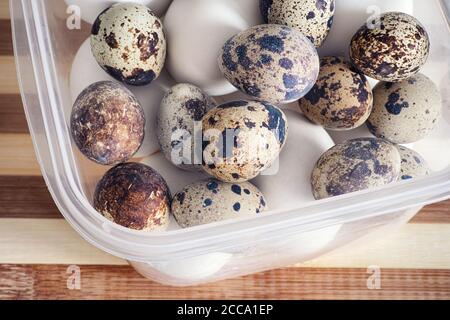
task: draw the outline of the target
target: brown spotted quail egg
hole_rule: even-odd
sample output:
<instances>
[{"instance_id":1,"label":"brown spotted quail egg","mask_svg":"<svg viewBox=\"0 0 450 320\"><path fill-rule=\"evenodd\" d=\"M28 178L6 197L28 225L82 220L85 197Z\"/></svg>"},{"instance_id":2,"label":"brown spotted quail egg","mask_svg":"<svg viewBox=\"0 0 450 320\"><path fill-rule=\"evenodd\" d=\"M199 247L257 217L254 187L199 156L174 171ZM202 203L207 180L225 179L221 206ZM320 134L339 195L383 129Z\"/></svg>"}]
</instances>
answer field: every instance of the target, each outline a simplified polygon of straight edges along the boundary
<instances>
[{"instance_id":1,"label":"brown spotted quail egg","mask_svg":"<svg viewBox=\"0 0 450 320\"><path fill-rule=\"evenodd\" d=\"M403 80L417 73L427 60L430 48L430 42L427 32L417 19L407 14L398 12L391 12L380 15L378 23L376 19L373 24L366 24L362 26L352 38L350 46L350 59L355 66L367 76L383 81L395 82Z\"/></svg>"},{"instance_id":2,"label":"brown spotted quail egg","mask_svg":"<svg viewBox=\"0 0 450 320\"><path fill-rule=\"evenodd\" d=\"M143 109L133 94L121 84L110 81L101 81L91 85L80 94L73 105L70 121L71 134L76 145L82 153L84 155L91 160L103 165L112 165L129 160L137 151L141 146L145 133L145 117Z\"/></svg>"},{"instance_id":3,"label":"brown spotted quail egg","mask_svg":"<svg viewBox=\"0 0 450 320\"><path fill-rule=\"evenodd\" d=\"M332 26L335 9L335 0L260 0L260 9L265 23L286 25L290 27L295 28L307 36L316 47L320 47L327 36Z\"/></svg>"},{"instance_id":4,"label":"brown spotted quail egg","mask_svg":"<svg viewBox=\"0 0 450 320\"><path fill-rule=\"evenodd\" d=\"M203 169L209 174L220 180L227 182L240 182L249 180L257 176L260 172L269 167L278 156L287 139L288 127L286 116L280 109L265 102L239 100L223 104L209 111L203 118Z\"/></svg>"},{"instance_id":5,"label":"brown spotted quail egg","mask_svg":"<svg viewBox=\"0 0 450 320\"><path fill-rule=\"evenodd\" d=\"M406 180L411 179L417 177L428 175L430 172L428 165L423 157L415 151L403 146L397 146L397 147L401 157L401 171L399 179L402 180Z\"/></svg>"},{"instance_id":6,"label":"brown spotted quail egg","mask_svg":"<svg viewBox=\"0 0 450 320\"><path fill-rule=\"evenodd\" d=\"M358 138L335 146L324 153L317 162L313 170L311 179L313 194L317 200L381 186L397 181L400 174L401 161L399 152L396 146L382 139L370 138Z\"/></svg>"},{"instance_id":7,"label":"brown spotted quail egg","mask_svg":"<svg viewBox=\"0 0 450 320\"><path fill-rule=\"evenodd\" d=\"M200 128L202 119L206 112L215 107L215 102L199 88L193 85L182 83L171 88L165 95L161 103L157 116L157 135L159 143L164 154L167 159L180 168L191 170L200 169L201 161L201 128L195 133L195 122L199 123L198 129Z\"/></svg>"},{"instance_id":8,"label":"brown spotted quail egg","mask_svg":"<svg viewBox=\"0 0 450 320\"><path fill-rule=\"evenodd\" d=\"M166 42L161 22L148 7L142 5L130 3L112 5L100 14L97 18L92 27L91 36L91 50L95 58L101 67L108 73L116 79L130 85L144 85L148 84L158 77L164 65L166 54Z\"/></svg>"},{"instance_id":9,"label":"brown spotted quail egg","mask_svg":"<svg viewBox=\"0 0 450 320\"><path fill-rule=\"evenodd\" d=\"M310 90L316 81L319 71L319 60L317 52L313 44L300 32L287 26L268 24L255 26L234 36L225 43L219 56L219 66L226 79L239 89L256 100L274 103L286 103L298 100Z\"/></svg>"},{"instance_id":10,"label":"brown spotted quail egg","mask_svg":"<svg viewBox=\"0 0 450 320\"><path fill-rule=\"evenodd\" d=\"M143 164L135 163L124 163L116 166L109 170L102 178L97 185L94 196L94 206L97 211L110 220L120 225L131 229L148 231L165 229L169 223L170 204L171 198L170 192L166 182L160 174L151 168Z\"/></svg>"},{"instance_id":11,"label":"brown spotted quail egg","mask_svg":"<svg viewBox=\"0 0 450 320\"><path fill-rule=\"evenodd\" d=\"M319 124L330 130L349 130L360 126L365 123L370 114L373 104L372 90L365 76L353 68L350 64L340 57L325 57L321 59L321 67L318 80L311 90L306 96L299 100L299 105L301 110L308 119L317 124Z\"/></svg>"},{"instance_id":12,"label":"brown spotted quail egg","mask_svg":"<svg viewBox=\"0 0 450 320\"><path fill-rule=\"evenodd\" d=\"M236 183L227 183L212 179L197 182L187 186L181 191L174 196L171 207L173 215L180 226L184 228L230 219L262 213L266 208L266 201L263 195L255 186L248 182Z\"/></svg>"},{"instance_id":13,"label":"brown spotted quail egg","mask_svg":"<svg viewBox=\"0 0 450 320\"><path fill-rule=\"evenodd\" d=\"M374 105L373 110L368 120L367 125L369 129L375 136L386 139L395 143L405 144L415 142L427 136L436 126L441 115L442 103L441 97L437 87L430 79L422 74L417 74L407 79L397 83L381 82L377 84L373 91L374 97Z\"/></svg>"}]
</instances>

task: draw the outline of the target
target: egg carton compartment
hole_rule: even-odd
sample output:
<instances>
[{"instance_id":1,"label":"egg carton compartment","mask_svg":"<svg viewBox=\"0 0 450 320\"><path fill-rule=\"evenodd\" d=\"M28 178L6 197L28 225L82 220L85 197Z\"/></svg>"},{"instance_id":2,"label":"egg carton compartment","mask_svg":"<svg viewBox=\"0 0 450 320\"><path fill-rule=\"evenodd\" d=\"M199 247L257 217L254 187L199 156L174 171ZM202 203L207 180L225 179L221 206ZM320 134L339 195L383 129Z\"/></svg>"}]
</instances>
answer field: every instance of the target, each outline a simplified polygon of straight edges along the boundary
<instances>
[{"instance_id":1,"label":"egg carton compartment","mask_svg":"<svg viewBox=\"0 0 450 320\"><path fill-rule=\"evenodd\" d=\"M65 0L24 0L11 2L16 57L25 109L38 160L52 196L66 219L87 241L110 253L128 260L144 276L172 285L192 285L265 270L308 260L379 230L392 230L408 221L425 204L448 198L450 193L450 31L442 1L398 0L338 1L332 30L319 51L319 55L347 55L351 35L373 14L390 11L400 11L414 15L427 28L431 43L430 57L421 72L433 80L441 92L444 109L438 127L427 138L407 146L421 154L434 173L429 176L330 199L315 201L311 191L310 176L315 163L322 153L337 143L354 138L373 136L365 126L349 131L328 131L308 121L300 112L297 102L279 106L286 112L290 127L289 137L279 159L272 168L252 181L265 195L271 211L261 216L217 223L181 230L173 219L167 231L146 233L126 229L111 222L96 212L91 205L96 184L109 168L89 161L80 153L70 138L68 123L73 103L80 92L92 82L113 79L102 70L92 56L88 39L93 18L113 1ZM174 0L175 9L163 17L163 23L170 22L167 37L186 37L193 51L185 52L169 49L166 66L157 80L145 87L128 87L142 104L147 118L144 143L132 161L147 164L159 172L166 180L173 195L189 183L204 179L206 175L180 170L167 161L159 150L154 124L158 107L164 94L175 84L186 79L186 74L177 72L182 64L190 77L197 77L198 84L203 84L218 103L249 97L236 91L222 76L218 68L207 68L217 57L213 50L205 50L205 45L217 49L232 35L251 26L262 23L257 0L215 0L213 5L205 6L210 0ZM171 1L157 0L136 1L152 7L162 16ZM70 17L78 12L68 10L67 5L80 6L82 19L75 23ZM177 11L193 17L175 22L169 15L176 15ZM378 82L372 79L371 86Z\"/></svg>"}]
</instances>

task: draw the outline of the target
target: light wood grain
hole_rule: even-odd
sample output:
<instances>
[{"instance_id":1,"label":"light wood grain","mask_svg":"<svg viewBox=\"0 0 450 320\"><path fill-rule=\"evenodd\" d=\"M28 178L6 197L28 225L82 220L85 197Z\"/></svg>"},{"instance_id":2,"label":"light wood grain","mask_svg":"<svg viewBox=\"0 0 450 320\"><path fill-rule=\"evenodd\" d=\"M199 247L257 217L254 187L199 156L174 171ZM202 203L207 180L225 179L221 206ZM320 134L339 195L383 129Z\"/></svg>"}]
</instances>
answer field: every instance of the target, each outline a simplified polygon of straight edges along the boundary
<instances>
[{"instance_id":1,"label":"light wood grain","mask_svg":"<svg viewBox=\"0 0 450 320\"><path fill-rule=\"evenodd\" d=\"M391 236L364 243L359 242L305 263L295 265L299 267L332 268L366 268L371 265L377 265L384 268L411 268L434 269L448 268L450 264L450 247L442 244L448 242L448 234L450 234L450 225L444 224L408 224ZM47 219L0 219L0 230L1 240L0 245L0 263L21 264L124 264L125 262L100 251L87 243L69 226L65 220Z\"/></svg>"},{"instance_id":2,"label":"light wood grain","mask_svg":"<svg viewBox=\"0 0 450 320\"><path fill-rule=\"evenodd\" d=\"M9 19L10 17L9 11L9 7L8 0L0 0L0 19Z\"/></svg>"},{"instance_id":3,"label":"light wood grain","mask_svg":"<svg viewBox=\"0 0 450 320\"><path fill-rule=\"evenodd\" d=\"M17 94L20 92L17 80L14 58L13 56L0 56L0 94ZM32 72L32 70L29 71Z\"/></svg>"},{"instance_id":4,"label":"light wood grain","mask_svg":"<svg viewBox=\"0 0 450 320\"><path fill-rule=\"evenodd\" d=\"M68 224L65 220L45 219L0 219L0 264L106 264L112 265L121 264L126 264L126 262L101 251L92 246L81 238Z\"/></svg>"},{"instance_id":5,"label":"light wood grain","mask_svg":"<svg viewBox=\"0 0 450 320\"><path fill-rule=\"evenodd\" d=\"M177 288L165 286L144 279L131 268L126 266L81 266L80 290L68 290L67 281L71 273L67 273L67 266L55 265L0 265L0 298L21 299L184 299L237 299L241 300L252 299L450 299L450 270L407 270L381 269L381 288L377 290L368 290L367 285L368 274L366 269L308 269L280 269L205 285L187 288Z\"/></svg>"},{"instance_id":6,"label":"light wood grain","mask_svg":"<svg viewBox=\"0 0 450 320\"><path fill-rule=\"evenodd\" d=\"M30 135L26 134L10 134L0 133L0 176L3 175L39 175L41 174L38 163L37 163Z\"/></svg>"}]
</instances>

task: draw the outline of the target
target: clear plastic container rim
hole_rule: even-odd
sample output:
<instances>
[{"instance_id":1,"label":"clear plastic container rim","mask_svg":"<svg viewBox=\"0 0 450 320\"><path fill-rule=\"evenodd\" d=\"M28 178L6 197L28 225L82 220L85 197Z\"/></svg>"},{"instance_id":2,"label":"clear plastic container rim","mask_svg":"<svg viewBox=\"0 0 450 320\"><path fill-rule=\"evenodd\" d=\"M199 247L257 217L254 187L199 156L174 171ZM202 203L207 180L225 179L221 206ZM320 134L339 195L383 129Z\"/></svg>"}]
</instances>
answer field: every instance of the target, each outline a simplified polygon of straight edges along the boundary
<instances>
[{"instance_id":1,"label":"clear plastic container rim","mask_svg":"<svg viewBox=\"0 0 450 320\"><path fill-rule=\"evenodd\" d=\"M64 217L81 236L94 245L111 254L131 261L155 262L186 258L214 252L232 252L256 244L261 241L275 241L295 234L382 215L436 202L450 198L450 168L422 178L392 184L387 186L314 202L300 208L282 212L273 212L254 218L222 222L188 229L159 233L145 233L128 229L111 222L97 213L84 196L79 179L71 147L69 131L61 107L62 103L56 78L53 48L51 44L44 0L10 0L12 27L18 77L28 123L42 173L54 200ZM42 164L41 147L42 141L37 141L33 127L34 119L28 115L24 91L28 89L22 80L20 71L21 59L31 59L34 70L35 83L47 139L45 147L51 151L47 155L51 162L50 170L45 170ZM23 43L25 37L16 35L19 25L23 25L28 43ZM441 9L445 8L441 0Z\"/></svg>"}]
</instances>

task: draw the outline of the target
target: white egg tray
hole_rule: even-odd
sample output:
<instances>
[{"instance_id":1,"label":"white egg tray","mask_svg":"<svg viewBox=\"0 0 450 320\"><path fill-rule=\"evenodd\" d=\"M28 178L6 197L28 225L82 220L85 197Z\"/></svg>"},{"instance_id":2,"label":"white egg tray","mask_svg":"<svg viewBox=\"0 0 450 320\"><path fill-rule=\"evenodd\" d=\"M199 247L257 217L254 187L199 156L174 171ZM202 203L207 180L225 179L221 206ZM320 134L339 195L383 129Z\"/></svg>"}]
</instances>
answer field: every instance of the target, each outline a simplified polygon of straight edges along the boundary
<instances>
[{"instance_id":1,"label":"white egg tray","mask_svg":"<svg viewBox=\"0 0 450 320\"><path fill-rule=\"evenodd\" d=\"M83 157L72 143L67 122L74 98L86 86L96 81L111 79L100 68L92 57L87 39L90 32L90 24L99 12L115 1L66 0L67 4L59 0L23 0L10 1L16 59L22 95L29 126L42 172L52 196L65 218L87 241L109 253L127 260L144 276L166 284L183 286L215 281L305 261L377 231L400 226L414 216L423 205L450 198L450 30L443 0L401 0L336 0L336 10L333 28L324 45L318 50L320 55L346 55L351 35L373 14L390 11L402 11L413 15L422 22L430 35L431 45L430 57L421 72L431 78L439 87L444 103L444 113L437 129L426 139L408 146L422 154L434 172L428 176L320 201L313 201L310 185L310 175L315 162L323 152L335 144L354 137L372 136L365 127L345 132L328 132L308 122L297 112L295 103L283 107L288 117L290 128L288 141L280 157L277 174L260 176L254 182L266 196L271 211L259 217L228 221L181 230L173 223L165 232L145 233L126 229L109 221L94 210L91 201L96 183L108 168L97 165ZM146 87L131 88L145 108L147 123L145 143L133 160L148 164L161 173L167 181L173 194L189 183L203 178L197 174L180 171L167 162L159 151L153 124L158 106L165 91L176 82L169 74L181 81L193 78L220 102L241 96L221 77L216 61L218 48L232 35L253 25L261 23L257 0L174 0L163 22L168 24L169 53L166 70L158 80ZM165 13L171 0L134 0L150 6L161 16ZM171 40L186 47L188 41L189 51L177 51ZM72 20L80 12L83 21Z\"/></svg>"}]
</instances>

